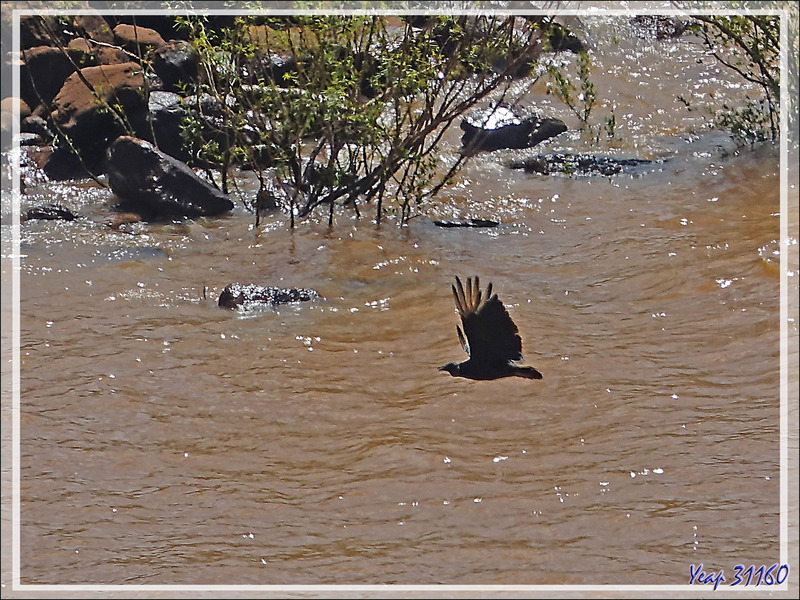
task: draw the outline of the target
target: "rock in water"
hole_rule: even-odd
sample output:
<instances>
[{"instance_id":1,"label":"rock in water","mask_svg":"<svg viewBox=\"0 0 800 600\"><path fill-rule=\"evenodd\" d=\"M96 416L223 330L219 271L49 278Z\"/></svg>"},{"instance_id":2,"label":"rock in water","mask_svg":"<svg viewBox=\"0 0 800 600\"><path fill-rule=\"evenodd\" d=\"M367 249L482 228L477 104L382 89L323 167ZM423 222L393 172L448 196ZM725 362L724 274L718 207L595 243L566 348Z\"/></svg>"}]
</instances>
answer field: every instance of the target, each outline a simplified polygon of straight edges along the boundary
<instances>
[{"instance_id":1,"label":"rock in water","mask_svg":"<svg viewBox=\"0 0 800 600\"><path fill-rule=\"evenodd\" d=\"M286 289L270 286L264 286L253 284L232 283L224 288L218 300L218 305L223 308L248 310L261 307L315 300L319 298L319 294L313 290L301 288L290 288Z\"/></svg>"},{"instance_id":2,"label":"rock in water","mask_svg":"<svg viewBox=\"0 0 800 600\"><path fill-rule=\"evenodd\" d=\"M521 169L528 173L535 173L547 175L580 176L588 176L592 175L611 176L626 173L635 174L652 165L653 161L647 159L625 158L619 158L604 156L597 156L586 154L575 154L555 153L550 155L540 155L519 159L512 160L508 166L512 169Z\"/></svg>"},{"instance_id":3,"label":"rock in water","mask_svg":"<svg viewBox=\"0 0 800 600\"><path fill-rule=\"evenodd\" d=\"M501 105L493 109L475 113L465 118L460 126L464 133L461 139L465 154L480 151L492 151L505 148L525 148L532 147L567 130L566 124L556 118L540 118L536 115L522 116L511 108Z\"/></svg>"},{"instance_id":4,"label":"rock in water","mask_svg":"<svg viewBox=\"0 0 800 600\"><path fill-rule=\"evenodd\" d=\"M84 158L103 157L111 141L124 131L124 126L109 106L118 106L128 116L146 110L144 97L145 83L144 69L137 63L129 62L121 64L86 67L68 77L52 102L51 121L60 134L66 135ZM86 81L92 86L87 88Z\"/></svg>"},{"instance_id":5,"label":"rock in water","mask_svg":"<svg viewBox=\"0 0 800 600\"><path fill-rule=\"evenodd\" d=\"M158 150L147 141L122 135L109 148L108 178L112 191L123 200L130 211L148 215L152 218L177 216L184 217L213 216L232 210L233 204L226 195L199 177L184 163Z\"/></svg>"},{"instance_id":6,"label":"rock in water","mask_svg":"<svg viewBox=\"0 0 800 600\"><path fill-rule=\"evenodd\" d=\"M52 220L73 221L78 217L68 209L56 204L45 206L39 206L28 209L20 219L21 222L32 220Z\"/></svg>"},{"instance_id":7,"label":"rock in water","mask_svg":"<svg viewBox=\"0 0 800 600\"><path fill-rule=\"evenodd\" d=\"M487 219L471 218L470 219L460 220L433 220L434 224L440 227L451 228L455 228L459 227L466 228L479 228L496 227L501 224L497 221Z\"/></svg>"}]
</instances>

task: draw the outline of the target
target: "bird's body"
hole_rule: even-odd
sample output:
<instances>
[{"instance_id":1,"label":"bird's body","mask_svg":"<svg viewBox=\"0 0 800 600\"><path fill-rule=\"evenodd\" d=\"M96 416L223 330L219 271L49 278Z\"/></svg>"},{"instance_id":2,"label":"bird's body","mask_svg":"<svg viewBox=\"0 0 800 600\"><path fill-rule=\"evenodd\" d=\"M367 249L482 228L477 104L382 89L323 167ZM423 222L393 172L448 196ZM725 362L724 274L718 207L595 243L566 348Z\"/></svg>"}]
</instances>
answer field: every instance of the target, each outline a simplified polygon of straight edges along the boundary
<instances>
[{"instance_id":1,"label":"bird's body","mask_svg":"<svg viewBox=\"0 0 800 600\"><path fill-rule=\"evenodd\" d=\"M463 348L469 354L469 359L460 363L451 362L439 368L454 376L477 380L491 380L513 376L531 379L542 379L542 374L533 367L515 364L522 360L522 343L516 326L498 296L492 293L491 282L487 287L485 294L481 293L478 277L466 279L466 290L457 276L456 284L451 286L457 310L462 320L463 330L457 326L457 332Z\"/></svg>"}]
</instances>

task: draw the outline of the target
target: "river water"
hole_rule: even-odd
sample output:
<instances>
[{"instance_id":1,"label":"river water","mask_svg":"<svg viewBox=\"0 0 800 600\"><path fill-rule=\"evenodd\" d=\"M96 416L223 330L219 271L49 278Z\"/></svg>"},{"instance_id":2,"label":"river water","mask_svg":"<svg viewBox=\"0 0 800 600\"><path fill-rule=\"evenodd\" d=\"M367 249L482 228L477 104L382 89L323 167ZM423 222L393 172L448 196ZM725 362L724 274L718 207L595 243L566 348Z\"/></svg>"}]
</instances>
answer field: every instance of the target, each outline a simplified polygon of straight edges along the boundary
<instances>
[{"instance_id":1,"label":"river water","mask_svg":"<svg viewBox=\"0 0 800 600\"><path fill-rule=\"evenodd\" d=\"M507 169L510 151L480 155L437 200L421 206L405 228L388 219L376 228L364 206L361 219L340 208L333 229L322 215L288 231L285 215L270 217L258 228L240 206L227 217L165 224L135 224L120 232L105 226L112 197L95 183L49 183L27 171L22 207L57 201L86 217L72 222L29 221L21 226L20 318L21 580L22 584L354 584L685 585L699 563L732 581L735 565L774 565L780 557L780 156L776 148L735 151L726 136L703 127L702 110L689 111L675 97L690 94L699 102L740 98L742 83L689 38L660 41L639 38L622 18L584 19L593 50L598 120L613 111L618 125L614 141L601 136L595 152L657 161L636 173L607 177L548 177ZM450 285L456 275L490 281L521 331L525 361L543 372L543 380L467 381L436 370L439 365L462 358ZM315 288L324 300L249 314L219 309L214 302L224 286L232 282ZM527 99L574 128L579 124L538 82ZM502 225L485 229L439 228L430 218L496 218ZM789 334L796 340L797 246L789 264ZM3 356L9 341L11 266L3 259ZM584 151L593 144L570 132L548 144L547 151ZM3 197L4 256L10 256L10 199ZM4 444L8 439L8 363L3 360ZM797 189L791 190L787 219L797 224ZM445 154L458 151L456 131L443 144ZM796 398L797 370L792 366L788 382ZM797 365L797 346L791 343L789 365Z\"/></svg>"}]
</instances>

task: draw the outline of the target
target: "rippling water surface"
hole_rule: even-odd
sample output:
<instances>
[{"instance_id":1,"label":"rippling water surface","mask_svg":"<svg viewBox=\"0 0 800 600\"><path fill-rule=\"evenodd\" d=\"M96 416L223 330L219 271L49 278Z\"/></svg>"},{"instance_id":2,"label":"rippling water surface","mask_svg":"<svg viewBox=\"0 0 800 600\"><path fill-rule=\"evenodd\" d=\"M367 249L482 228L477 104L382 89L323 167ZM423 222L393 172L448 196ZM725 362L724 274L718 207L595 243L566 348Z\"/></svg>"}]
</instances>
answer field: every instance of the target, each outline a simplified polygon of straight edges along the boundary
<instances>
[{"instance_id":1,"label":"rippling water surface","mask_svg":"<svg viewBox=\"0 0 800 600\"><path fill-rule=\"evenodd\" d=\"M22 206L56 200L89 217L75 222L27 222L21 228L21 566L23 583L258 584L686 584L692 563L732 572L734 565L779 563L779 290L780 187L777 149L732 152L724 137L699 129L701 120L674 99L688 85L698 93L735 94L733 78L690 41L642 42L619 24L588 21L597 46L596 74L603 110L615 110L619 140L604 149L616 156L657 159L644 173L611 177L544 177L506 169L509 153L477 157L455 184L402 229L389 220L380 227L340 210L334 228L308 220L291 233L280 215L254 231L251 216L239 208L227 218L135 226L123 234L101 224L108 193L90 185L34 184ZM462 358L449 286L455 275L478 275L492 284L520 329L526 361L544 373L544 380L467 381L436 371L439 365ZM325 300L246 315L215 306L222 287L234 281L315 288ZM442 229L430 218L489 217L503 222L495 229ZM530 98L566 120L570 118L539 83ZM585 150L590 142L568 133L549 150ZM3 261L3 321L9 318L10 267ZM797 190L792 191L790 218L797 223ZM796 261L788 281L796 291Z\"/></svg>"}]
</instances>

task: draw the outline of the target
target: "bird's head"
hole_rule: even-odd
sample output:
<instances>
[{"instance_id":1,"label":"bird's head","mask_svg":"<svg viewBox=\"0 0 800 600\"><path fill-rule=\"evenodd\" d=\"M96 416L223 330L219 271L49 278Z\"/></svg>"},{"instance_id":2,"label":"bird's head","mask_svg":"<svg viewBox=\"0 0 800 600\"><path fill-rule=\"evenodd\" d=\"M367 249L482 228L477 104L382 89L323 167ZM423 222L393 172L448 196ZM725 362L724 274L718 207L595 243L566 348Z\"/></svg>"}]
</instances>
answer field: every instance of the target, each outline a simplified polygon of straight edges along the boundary
<instances>
[{"instance_id":1,"label":"bird's head","mask_svg":"<svg viewBox=\"0 0 800 600\"><path fill-rule=\"evenodd\" d=\"M440 367L439 368L440 371L446 371L450 373L454 377L460 375L460 363L451 362L447 364Z\"/></svg>"}]
</instances>

